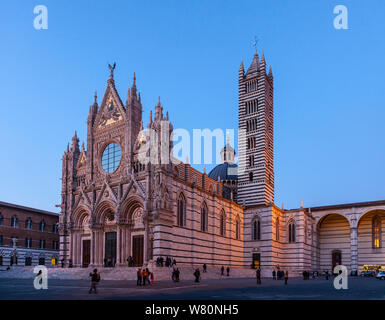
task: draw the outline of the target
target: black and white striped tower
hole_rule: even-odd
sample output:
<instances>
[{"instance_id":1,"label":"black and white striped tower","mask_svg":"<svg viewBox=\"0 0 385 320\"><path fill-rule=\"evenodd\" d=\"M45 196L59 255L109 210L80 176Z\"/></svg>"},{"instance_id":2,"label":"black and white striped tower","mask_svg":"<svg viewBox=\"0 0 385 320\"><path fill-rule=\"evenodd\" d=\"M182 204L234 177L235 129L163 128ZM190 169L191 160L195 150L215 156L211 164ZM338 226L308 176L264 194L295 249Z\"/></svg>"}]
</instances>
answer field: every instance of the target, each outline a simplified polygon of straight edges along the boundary
<instances>
[{"instance_id":1,"label":"black and white striped tower","mask_svg":"<svg viewBox=\"0 0 385 320\"><path fill-rule=\"evenodd\" d=\"M239 142L238 140L239 154L238 185L238 203L247 207L257 205L267 205L274 202L274 180L273 157L273 75L270 67L269 74L266 73L266 64L263 52L260 61L256 50L253 60L245 74L242 61L239 71L239 107L238 112Z\"/></svg>"}]
</instances>

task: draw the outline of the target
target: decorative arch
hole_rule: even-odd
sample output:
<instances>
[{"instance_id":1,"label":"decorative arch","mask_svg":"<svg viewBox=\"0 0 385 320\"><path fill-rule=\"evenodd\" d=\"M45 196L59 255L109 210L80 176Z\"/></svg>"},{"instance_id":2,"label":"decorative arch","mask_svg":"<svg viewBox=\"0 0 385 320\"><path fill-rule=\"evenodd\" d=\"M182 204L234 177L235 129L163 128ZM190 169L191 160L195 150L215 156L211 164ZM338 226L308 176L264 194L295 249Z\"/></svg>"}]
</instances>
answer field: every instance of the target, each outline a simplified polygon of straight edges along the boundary
<instances>
[{"instance_id":1,"label":"decorative arch","mask_svg":"<svg viewBox=\"0 0 385 320\"><path fill-rule=\"evenodd\" d=\"M370 247L373 249L378 249L382 248L382 234L383 230L382 226L382 222L385 218L385 210L381 209L376 209L368 211L361 215L358 221L357 225L358 237L360 238L359 249L363 247ZM368 245L369 240L371 243L371 245Z\"/></svg>"},{"instance_id":2,"label":"decorative arch","mask_svg":"<svg viewBox=\"0 0 385 320\"><path fill-rule=\"evenodd\" d=\"M237 215L235 219L235 238L236 240L240 240L241 236L241 223L239 215Z\"/></svg>"},{"instance_id":3,"label":"decorative arch","mask_svg":"<svg viewBox=\"0 0 385 320\"><path fill-rule=\"evenodd\" d=\"M253 218L252 223L252 240L256 241L261 240L261 220L258 214Z\"/></svg>"},{"instance_id":4,"label":"decorative arch","mask_svg":"<svg viewBox=\"0 0 385 320\"><path fill-rule=\"evenodd\" d=\"M205 201L203 201L201 207L201 231L206 232L208 231L208 209L207 205Z\"/></svg>"},{"instance_id":5,"label":"decorative arch","mask_svg":"<svg viewBox=\"0 0 385 320\"><path fill-rule=\"evenodd\" d=\"M99 204L95 211L95 223L99 224L104 225L108 218L109 222L110 221L114 220L116 213L116 209L113 203L105 200Z\"/></svg>"},{"instance_id":6,"label":"decorative arch","mask_svg":"<svg viewBox=\"0 0 385 320\"><path fill-rule=\"evenodd\" d=\"M72 221L75 227L77 228L81 228L85 225L87 221L90 217L90 212L87 208L83 207L79 207L75 212L73 216Z\"/></svg>"},{"instance_id":7,"label":"decorative arch","mask_svg":"<svg viewBox=\"0 0 385 320\"><path fill-rule=\"evenodd\" d=\"M187 226L186 225L186 199L183 193L184 192L181 192L178 197L177 206L177 225L183 227Z\"/></svg>"},{"instance_id":8,"label":"decorative arch","mask_svg":"<svg viewBox=\"0 0 385 320\"><path fill-rule=\"evenodd\" d=\"M121 212L120 221L120 222L128 224L132 221L133 221L133 216L136 210L140 209L143 211L144 205L143 207L143 203L144 201L139 196L135 195L130 197L123 203Z\"/></svg>"},{"instance_id":9,"label":"decorative arch","mask_svg":"<svg viewBox=\"0 0 385 320\"><path fill-rule=\"evenodd\" d=\"M288 231L288 242L291 243L295 243L296 241L296 224L294 219L290 219L287 226Z\"/></svg>"}]
</instances>

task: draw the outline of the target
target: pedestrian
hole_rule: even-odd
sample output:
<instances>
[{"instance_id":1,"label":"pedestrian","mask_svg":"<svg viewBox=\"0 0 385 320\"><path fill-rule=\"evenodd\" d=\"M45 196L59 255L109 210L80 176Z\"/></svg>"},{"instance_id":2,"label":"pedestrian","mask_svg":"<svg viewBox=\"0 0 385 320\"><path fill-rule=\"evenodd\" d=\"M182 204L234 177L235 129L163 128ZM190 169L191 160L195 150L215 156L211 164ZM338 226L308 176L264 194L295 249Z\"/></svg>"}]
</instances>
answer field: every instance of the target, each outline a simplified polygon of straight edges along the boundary
<instances>
[{"instance_id":1,"label":"pedestrian","mask_svg":"<svg viewBox=\"0 0 385 320\"><path fill-rule=\"evenodd\" d=\"M261 284L261 271L259 267L256 271L257 283L257 284Z\"/></svg>"},{"instance_id":2,"label":"pedestrian","mask_svg":"<svg viewBox=\"0 0 385 320\"><path fill-rule=\"evenodd\" d=\"M200 273L199 269L200 268L196 269L193 275L195 276L195 282L199 283L200 279Z\"/></svg>"},{"instance_id":3,"label":"pedestrian","mask_svg":"<svg viewBox=\"0 0 385 320\"><path fill-rule=\"evenodd\" d=\"M145 286L147 279L147 273L145 269L143 269L142 272L142 285Z\"/></svg>"},{"instance_id":4,"label":"pedestrian","mask_svg":"<svg viewBox=\"0 0 385 320\"><path fill-rule=\"evenodd\" d=\"M177 282L179 282L180 278L180 272L178 268L177 268L175 272L176 283Z\"/></svg>"},{"instance_id":5,"label":"pedestrian","mask_svg":"<svg viewBox=\"0 0 385 320\"><path fill-rule=\"evenodd\" d=\"M274 269L272 272L273 279L276 280L276 272Z\"/></svg>"},{"instance_id":6,"label":"pedestrian","mask_svg":"<svg viewBox=\"0 0 385 320\"><path fill-rule=\"evenodd\" d=\"M147 267L145 271L146 273L146 279L148 284L151 285L150 276L151 273Z\"/></svg>"},{"instance_id":7,"label":"pedestrian","mask_svg":"<svg viewBox=\"0 0 385 320\"><path fill-rule=\"evenodd\" d=\"M206 264L203 264L203 272L206 273L207 272L207 268Z\"/></svg>"},{"instance_id":8,"label":"pedestrian","mask_svg":"<svg viewBox=\"0 0 385 320\"><path fill-rule=\"evenodd\" d=\"M174 267L172 273L172 278L173 282L176 282L176 270Z\"/></svg>"},{"instance_id":9,"label":"pedestrian","mask_svg":"<svg viewBox=\"0 0 385 320\"><path fill-rule=\"evenodd\" d=\"M329 272L327 271L325 272L326 280L330 279L329 278Z\"/></svg>"},{"instance_id":10,"label":"pedestrian","mask_svg":"<svg viewBox=\"0 0 385 320\"><path fill-rule=\"evenodd\" d=\"M142 269L138 268L137 273L137 286L141 286L142 284L142 275L141 270Z\"/></svg>"},{"instance_id":11,"label":"pedestrian","mask_svg":"<svg viewBox=\"0 0 385 320\"><path fill-rule=\"evenodd\" d=\"M152 271L150 274L150 282L152 286L154 282L154 275Z\"/></svg>"},{"instance_id":12,"label":"pedestrian","mask_svg":"<svg viewBox=\"0 0 385 320\"><path fill-rule=\"evenodd\" d=\"M224 276L224 266L222 266L221 269L221 276Z\"/></svg>"},{"instance_id":13,"label":"pedestrian","mask_svg":"<svg viewBox=\"0 0 385 320\"><path fill-rule=\"evenodd\" d=\"M89 290L89 294L93 293L92 292L93 289L96 295L97 293L97 284L99 283L100 279L100 275L97 271L97 269L95 269L94 268L93 273L90 273L91 281L91 286Z\"/></svg>"},{"instance_id":14,"label":"pedestrian","mask_svg":"<svg viewBox=\"0 0 385 320\"><path fill-rule=\"evenodd\" d=\"M288 272L287 269L284 275L285 285L287 285L289 274L288 276Z\"/></svg>"},{"instance_id":15,"label":"pedestrian","mask_svg":"<svg viewBox=\"0 0 385 320\"><path fill-rule=\"evenodd\" d=\"M230 267L228 267L226 268L227 276L229 276L230 271Z\"/></svg>"},{"instance_id":16,"label":"pedestrian","mask_svg":"<svg viewBox=\"0 0 385 320\"><path fill-rule=\"evenodd\" d=\"M173 262L173 266L176 266L177 265L176 260L174 257Z\"/></svg>"}]
</instances>

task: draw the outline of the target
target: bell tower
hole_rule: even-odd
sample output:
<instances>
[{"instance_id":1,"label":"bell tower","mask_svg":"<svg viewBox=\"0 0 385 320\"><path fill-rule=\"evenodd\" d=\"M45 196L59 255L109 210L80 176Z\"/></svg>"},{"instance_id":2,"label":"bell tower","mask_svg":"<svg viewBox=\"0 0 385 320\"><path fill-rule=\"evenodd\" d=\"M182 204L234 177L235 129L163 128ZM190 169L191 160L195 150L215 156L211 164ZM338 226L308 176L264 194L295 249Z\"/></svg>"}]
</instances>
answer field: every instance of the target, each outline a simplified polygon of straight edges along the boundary
<instances>
[{"instance_id":1,"label":"bell tower","mask_svg":"<svg viewBox=\"0 0 385 320\"><path fill-rule=\"evenodd\" d=\"M247 207L255 205L266 205L274 202L273 131L273 77L271 67L266 74L266 64L263 52L260 60L256 50L251 64L245 73L244 67L242 62L238 73L239 95L238 117L239 139L238 145L239 149L238 190L238 203Z\"/></svg>"}]
</instances>

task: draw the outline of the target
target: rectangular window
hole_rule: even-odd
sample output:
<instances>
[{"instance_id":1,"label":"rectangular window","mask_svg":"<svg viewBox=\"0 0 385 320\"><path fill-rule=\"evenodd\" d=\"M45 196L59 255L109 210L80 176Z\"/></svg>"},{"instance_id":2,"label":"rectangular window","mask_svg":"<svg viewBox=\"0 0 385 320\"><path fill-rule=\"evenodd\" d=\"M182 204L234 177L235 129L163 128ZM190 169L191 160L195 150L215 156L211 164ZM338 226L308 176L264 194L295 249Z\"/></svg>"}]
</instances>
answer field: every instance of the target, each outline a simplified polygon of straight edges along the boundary
<instances>
[{"instance_id":1,"label":"rectangular window","mask_svg":"<svg viewBox=\"0 0 385 320\"><path fill-rule=\"evenodd\" d=\"M0 246L4 245L3 244L3 237L4 236L0 235Z\"/></svg>"},{"instance_id":2,"label":"rectangular window","mask_svg":"<svg viewBox=\"0 0 385 320\"><path fill-rule=\"evenodd\" d=\"M40 249L45 249L45 240L40 240Z\"/></svg>"}]
</instances>

